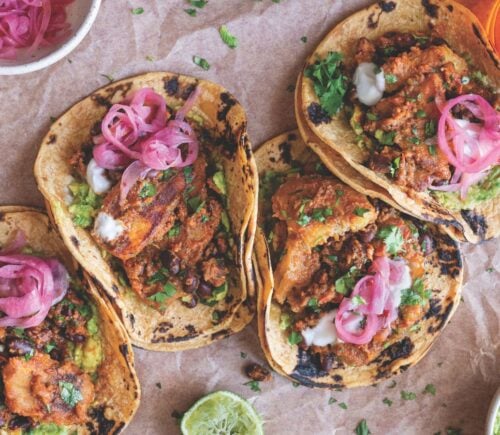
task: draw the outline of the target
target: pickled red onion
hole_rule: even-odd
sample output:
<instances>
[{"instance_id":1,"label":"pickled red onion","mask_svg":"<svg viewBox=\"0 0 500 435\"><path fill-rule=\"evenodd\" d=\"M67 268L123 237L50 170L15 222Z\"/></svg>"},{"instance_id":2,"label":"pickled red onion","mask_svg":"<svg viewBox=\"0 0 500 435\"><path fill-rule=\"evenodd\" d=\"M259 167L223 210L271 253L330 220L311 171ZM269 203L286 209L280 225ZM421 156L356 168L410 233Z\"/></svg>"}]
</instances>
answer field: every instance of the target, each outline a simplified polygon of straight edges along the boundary
<instances>
[{"instance_id":1,"label":"pickled red onion","mask_svg":"<svg viewBox=\"0 0 500 435\"><path fill-rule=\"evenodd\" d=\"M448 185L436 186L430 186L431 190L452 191L460 191L461 198L465 199L469 187L478 182L486 176L490 167L500 162L500 115L481 95L471 94L466 94L450 100L440 109L442 113L438 125L438 145L447 158L449 163L455 168L454 174ZM452 116L451 110L459 104L468 109L474 117L482 121L482 124L473 123L466 120L456 119ZM449 146L451 141L453 147Z\"/></svg>"},{"instance_id":2,"label":"pickled red onion","mask_svg":"<svg viewBox=\"0 0 500 435\"><path fill-rule=\"evenodd\" d=\"M174 119L167 121L167 112L165 99L148 87L136 92L131 99L119 104L113 105L104 118L101 126L102 134L93 138L95 145L93 152L94 158L99 166L108 169L119 169L126 167L122 175L120 191L120 204L124 201L135 182L147 176L148 172L152 170L164 170L175 167L180 168L193 164L198 155L199 147L198 141L195 133L191 126L184 119L193 106L200 90L196 87L183 106L178 110Z\"/></svg>"},{"instance_id":3,"label":"pickled red onion","mask_svg":"<svg viewBox=\"0 0 500 435\"><path fill-rule=\"evenodd\" d=\"M405 262L401 260L391 260L386 257L378 257L373 263L370 269L371 274L360 279L355 285L350 298L344 298L341 303L335 319L336 330L339 338L345 342L359 345L369 343L381 328L389 327L392 322L397 319L400 300L394 296L389 286L399 283L403 277ZM366 303L358 304L354 303L356 295L360 297Z\"/></svg>"},{"instance_id":4,"label":"pickled red onion","mask_svg":"<svg viewBox=\"0 0 500 435\"><path fill-rule=\"evenodd\" d=\"M69 286L69 277L65 267L56 259L44 259L33 256L21 254L13 254L2 251L0 255L0 310L6 315L0 318L0 327L13 326L27 328L37 326L45 319L51 306L61 301L64 297ZM11 251L12 246L6 250Z\"/></svg>"},{"instance_id":5,"label":"pickled red onion","mask_svg":"<svg viewBox=\"0 0 500 435\"><path fill-rule=\"evenodd\" d=\"M19 49L27 49L29 55L41 46L58 43L68 36L70 32L70 25L67 21L65 7L74 0L3 0L0 4L0 59L15 59Z\"/></svg>"}]
</instances>

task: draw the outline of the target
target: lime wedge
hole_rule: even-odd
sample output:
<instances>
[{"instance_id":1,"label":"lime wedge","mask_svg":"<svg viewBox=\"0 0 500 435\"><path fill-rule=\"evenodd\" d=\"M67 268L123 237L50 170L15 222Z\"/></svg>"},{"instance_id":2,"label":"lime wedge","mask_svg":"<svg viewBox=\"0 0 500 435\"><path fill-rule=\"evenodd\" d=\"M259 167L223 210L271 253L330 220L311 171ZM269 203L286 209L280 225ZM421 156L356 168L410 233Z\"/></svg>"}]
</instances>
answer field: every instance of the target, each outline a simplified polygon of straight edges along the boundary
<instances>
[{"instance_id":1,"label":"lime wedge","mask_svg":"<svg viewBox=\"0 0 500 435\"><path fill-rule=\"evenodd\" d=\"M203 397L196 402L184 415L181 422L181 430L183 435L264 435L263 426L261 418L250 404L246 400L235 394L227 391L218 391Z\"/></svg>"}]
</instances>

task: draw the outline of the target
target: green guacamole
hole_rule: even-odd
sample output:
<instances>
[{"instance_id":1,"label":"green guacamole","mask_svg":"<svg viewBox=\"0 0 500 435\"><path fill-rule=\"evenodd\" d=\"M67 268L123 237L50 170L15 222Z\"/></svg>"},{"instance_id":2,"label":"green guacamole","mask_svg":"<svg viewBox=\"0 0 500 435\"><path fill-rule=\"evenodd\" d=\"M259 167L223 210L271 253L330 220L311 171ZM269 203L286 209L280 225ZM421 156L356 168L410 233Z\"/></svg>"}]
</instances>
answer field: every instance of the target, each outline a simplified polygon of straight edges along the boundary
<instances>
[{"instance_id":1,"label":"green guacamole","mask_svg":"<svg viewBox=\"0 0 500 435\"><path fill-rule=\"evenodd\" d=\"M87 329L89 333L89 336L85 343L75 345L72 351L72 356L75 363L83 370L91 375L95 375L96 371L103 360L103 354L102 343L98 323L98 317L96 308L92 305L92 317L87 322Z\"/></svg>"},{"instance_id":2,"label":"green guacamole","mask_svg":"<svg viewBox=\"0 0 500 435\"><path fill-rule=\"evenodd\" d=\"M470 187L464 200L460 199L459 192L452 192L432 191L432 194L442 205L451 210L458 211L462 209L471 209L477 206L482 202L496 198L500 193L500 166L495 166L484 180Z\"/></svg>"},{"instance_id":3,"label":"green guacamole","mask_svg":"<svg viewBox=\"0 0 500 435\"><path fill-rule=\"evenodd\" d=\"M63 427L58 426L52 423L48 424L42 424L33 429L31 429L25 434L30 435L69 435L68 429Z\"/></svg>"}]
</instances>

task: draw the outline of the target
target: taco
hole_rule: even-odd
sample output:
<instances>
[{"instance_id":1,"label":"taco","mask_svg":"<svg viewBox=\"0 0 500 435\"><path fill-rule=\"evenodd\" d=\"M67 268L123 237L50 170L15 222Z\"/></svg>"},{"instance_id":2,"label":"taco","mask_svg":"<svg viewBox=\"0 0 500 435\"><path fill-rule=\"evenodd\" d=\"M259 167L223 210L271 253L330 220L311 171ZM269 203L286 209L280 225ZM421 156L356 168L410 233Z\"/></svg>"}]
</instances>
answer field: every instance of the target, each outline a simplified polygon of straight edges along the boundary
<instances>
[{"instance_id":1,"label":"taco","mask_svg":"<svg viewBox=\"0 0 500 435\"><path fill-rule=\"evenodd\" d=\"M319 45L306 62L297 91L299 122L306 124L316 141L332 148L351 166L362 175L385 190L401 208L422 219L455 227L461 239L476 242L500 235L500 124L498 88L500 81L498 57L488 42L480 25L471 12L454 1L403 0L377 3L352 15L335 27ZM332 165L339 164L338 160L322 157Z\"/></svg>"},{"instance_id":2,"label":"taco","mask_svg":"<svg viewBox=\"0 0 500 435\"><path fill-rule=\"evenodd\" d=\"M296 131L281 135L262 145L255 153L260 179L258 224L261 229L256 236L254 261L257 271L259 336L265 353L272 368L297 382L311 387L343 388L370 385L397 374L418 362L427 352L458 306L463 275L463 268L458 244L437 226L417 220L380 201L358 192L332 175L319 159L304 143Z\"/></svg>"},{"instance_id":3,"label":"taco","mask_svg":"<svg viewBox=\"0 0 500 435\"><path fill-rule=\"evenodd\" d=\"M255 231L258 181L251 148L246 131L246 114L233 96L216 84L177 74L158 72L125 79L100 89L71 108L54 123L42 143L35 166L37 182L64 241L76 259L105 290L119 313L134 345L152 350L173 351L202 346L241 330L254 316L254 289L251 273L251 252Z\"/></svg>"},{"instance_id":4,"label":"taco","mask_svg":"<svg viewBox=\"0 0 500 435\"><path fill-rule=\"evenodd\" d=\"M0 207L0 284L2 291L0 302L0 347L1 401L0 422L1 432L21 434L118 433L129 423L139 404L140 390L134 367L132 349L126 332L112 307L100 295L97 289L73 260L44 213L24 207Z\"/></svg>"}]
</instances>

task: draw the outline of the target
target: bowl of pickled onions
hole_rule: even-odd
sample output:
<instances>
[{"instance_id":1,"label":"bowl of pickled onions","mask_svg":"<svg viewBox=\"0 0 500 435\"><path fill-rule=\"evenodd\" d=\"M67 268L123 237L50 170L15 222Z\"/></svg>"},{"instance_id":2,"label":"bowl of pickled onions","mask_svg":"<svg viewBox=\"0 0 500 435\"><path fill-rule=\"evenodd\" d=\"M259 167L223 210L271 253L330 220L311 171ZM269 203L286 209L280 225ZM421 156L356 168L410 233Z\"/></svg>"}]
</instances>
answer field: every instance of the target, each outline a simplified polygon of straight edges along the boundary
<instances>
[{"instance_id":1,"label":"bowl of pickled onions","mask_svg":"<svg viewBox=\"0 0 500 435\"><path fill-rule=\"evenodd\" d=\"M49 66L66 56L80 43L89 31L97 15L102 0L0 0L0 75L15 75L36 71Z\"/></svg>"}]
</instances>

